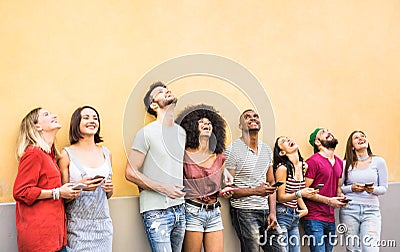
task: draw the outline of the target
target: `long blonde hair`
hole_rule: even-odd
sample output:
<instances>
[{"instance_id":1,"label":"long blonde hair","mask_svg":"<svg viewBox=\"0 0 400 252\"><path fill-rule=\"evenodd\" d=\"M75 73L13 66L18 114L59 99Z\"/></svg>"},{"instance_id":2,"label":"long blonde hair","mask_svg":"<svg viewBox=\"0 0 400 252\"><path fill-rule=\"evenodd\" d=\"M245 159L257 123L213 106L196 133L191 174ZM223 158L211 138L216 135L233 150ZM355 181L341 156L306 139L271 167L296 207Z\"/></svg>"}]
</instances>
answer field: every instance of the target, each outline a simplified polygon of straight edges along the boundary
<instances>
[{"instance_id":1,"label":"long blonde hair","mask_svg":"<svg viewBox=\"0 0 400 252\"><path fill-rule=\"evenodd\" d=\"M38 122L39 117L39 113L42 108L38 107L29 112L23 119L21 123L20 128L19 134L17 142L17 149L16 154L19 161L26 150L28 146L36 146L42 149L44 152L51 153L53 146L49 146L35 126Z\"/></svg>"}]
</instances>

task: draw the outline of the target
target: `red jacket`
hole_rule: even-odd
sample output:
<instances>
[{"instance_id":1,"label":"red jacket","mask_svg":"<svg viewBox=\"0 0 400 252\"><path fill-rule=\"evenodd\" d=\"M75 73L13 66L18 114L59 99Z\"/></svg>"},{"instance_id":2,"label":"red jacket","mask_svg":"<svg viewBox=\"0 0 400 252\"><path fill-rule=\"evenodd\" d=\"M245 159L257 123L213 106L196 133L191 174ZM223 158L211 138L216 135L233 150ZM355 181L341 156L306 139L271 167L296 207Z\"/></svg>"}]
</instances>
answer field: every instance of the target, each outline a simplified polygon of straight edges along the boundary
<instances>
[{"instance_id":1,"label":"red jacket","mask_svg":"<svg viewBox=\"0 0 400 252\"><path fill-rule=\"evenodd\" d=\"M16 222L18 250L20 252L27 251L32 252L34 251L47 252L60 250L67 243L66 232L66 220L63 200L43 199L39 200L37 199L40 194L42 189L51 189L60 187L62 185L61 178L61 173L53 154L46 153L39 148L30 146L23 155L19 163L18 172L14 185L13 192L14 199L16 200Z\"/></svg>"}]
</instances>

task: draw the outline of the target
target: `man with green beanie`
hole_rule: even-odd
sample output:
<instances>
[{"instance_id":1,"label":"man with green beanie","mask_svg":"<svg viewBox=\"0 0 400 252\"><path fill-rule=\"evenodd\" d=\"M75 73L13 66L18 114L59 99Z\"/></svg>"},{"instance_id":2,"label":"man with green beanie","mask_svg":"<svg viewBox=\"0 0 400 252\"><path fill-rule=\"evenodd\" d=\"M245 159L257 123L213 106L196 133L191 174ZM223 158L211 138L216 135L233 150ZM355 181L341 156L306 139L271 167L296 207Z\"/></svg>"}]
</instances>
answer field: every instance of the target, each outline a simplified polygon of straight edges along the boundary
<instances>
[{"instance_id":1,"label":"man with green beanie","mask_svg":"<svg viewBox=\"0 0 400 252\"><path fill-rule=\"evenodd\" d=\"M317 153L319 151L317 146L315 145L315 141L317 133L323 128L316 128L310 135L309 142L313 147L314 153Z\"/></svg>"},{"instance_id":2,"label":"man with green beanie","mask_svg":"<svg viewBox=\"0 0 400 252\"><path fill-rule=\"evenodd\" d=\"M343 162L334 153L338 141L328 129L324 128L316 128L310 135L309 143L314 147L314 154L305 162L309 165L305 177L306 187L316 188L320 184L324 184L319 191L319 193L310 198L304 200L309 212L303 219L303 229L309 238L310 252L328 251L332 251L333 245L335 241L335 234L336 228L334 214L334 208L340 208L347 205L340 201L346 198L342 194L340 187L343 166Z\"/></svg>"}]
</instances>

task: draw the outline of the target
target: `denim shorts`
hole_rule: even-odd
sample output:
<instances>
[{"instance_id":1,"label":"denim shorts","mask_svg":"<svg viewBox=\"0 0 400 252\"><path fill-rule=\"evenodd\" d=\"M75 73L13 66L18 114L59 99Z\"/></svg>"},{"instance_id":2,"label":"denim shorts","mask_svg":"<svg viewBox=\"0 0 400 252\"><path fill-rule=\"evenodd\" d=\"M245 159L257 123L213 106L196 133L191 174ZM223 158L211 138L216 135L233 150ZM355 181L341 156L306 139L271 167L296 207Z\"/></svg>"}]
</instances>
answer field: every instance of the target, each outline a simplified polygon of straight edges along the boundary
<instances>
[{"instance_id":1,"label":"denim shorts","mask_svg":"<svg viewBox=\"0 0 400 252\"><path fill-rule=\"evenodd\" d=\"M219 207L212 210L207 210L201 207L192 205L186 201L186 231L201 232L213 232L225 229L223 227L221 213Z\"/></svg>"}]
</instances>

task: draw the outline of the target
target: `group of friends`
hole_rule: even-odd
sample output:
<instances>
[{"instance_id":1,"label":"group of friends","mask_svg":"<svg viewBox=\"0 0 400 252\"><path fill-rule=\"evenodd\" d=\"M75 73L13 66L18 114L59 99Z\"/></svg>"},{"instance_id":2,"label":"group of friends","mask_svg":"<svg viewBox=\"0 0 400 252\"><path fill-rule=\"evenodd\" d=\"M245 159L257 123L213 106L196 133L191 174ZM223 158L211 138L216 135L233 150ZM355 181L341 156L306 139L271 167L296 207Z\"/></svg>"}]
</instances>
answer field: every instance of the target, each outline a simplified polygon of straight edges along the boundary
<instances>
[{"instance_id":1,"label":"group of friends","mask_svg":"<svg viewBox=\"0 0 400 252\"><path fill-rule=\"evenodd\" d=\"M203 104L188 106L175 117L176 98L163 82L154 82L144 96L144 103L147 112L157 118L136 133L128 158L125 174L126 179L138 186L140 193L140 210L146 234L152 251L218 251L223 251L223 225L218 197L229 198L231 221L240 242L240 251L299 251L302 244L299 229L300 222L308 238L311 251L332 251L336 231L334 208L340 208L340 222L347 226L346 237L358 236L360 240L346 244L347 251L380 251L376 245L380 238L381 220L378 196L384 194L388 187L388 171L383 158L373 155L367 138L362 131L354 131L349 136L343 161L334 154L338 141L327 128L318 128L311 133L309 142L314 147L314 154L305 161L295 140L286 136L277 137L273 150L258 138L262 120L254 109L246 109L239 117L240 138L226 146L226 124L223 118L213 106ZM77 109L72 115L69 134L70 144L59 153L54 144L56 133L61 127L55 115L42 108L34 109L22 120L17 151L19 166L13 192L16 202L16 221L19 251L112 251L112 241L113 229L107 200L112 196L113 190L110 150L98 144L104 141L100 136L100 116L94 107L84 106ZM369 237L368 244L363 237Z\"/></svg>"}]
</instances>

